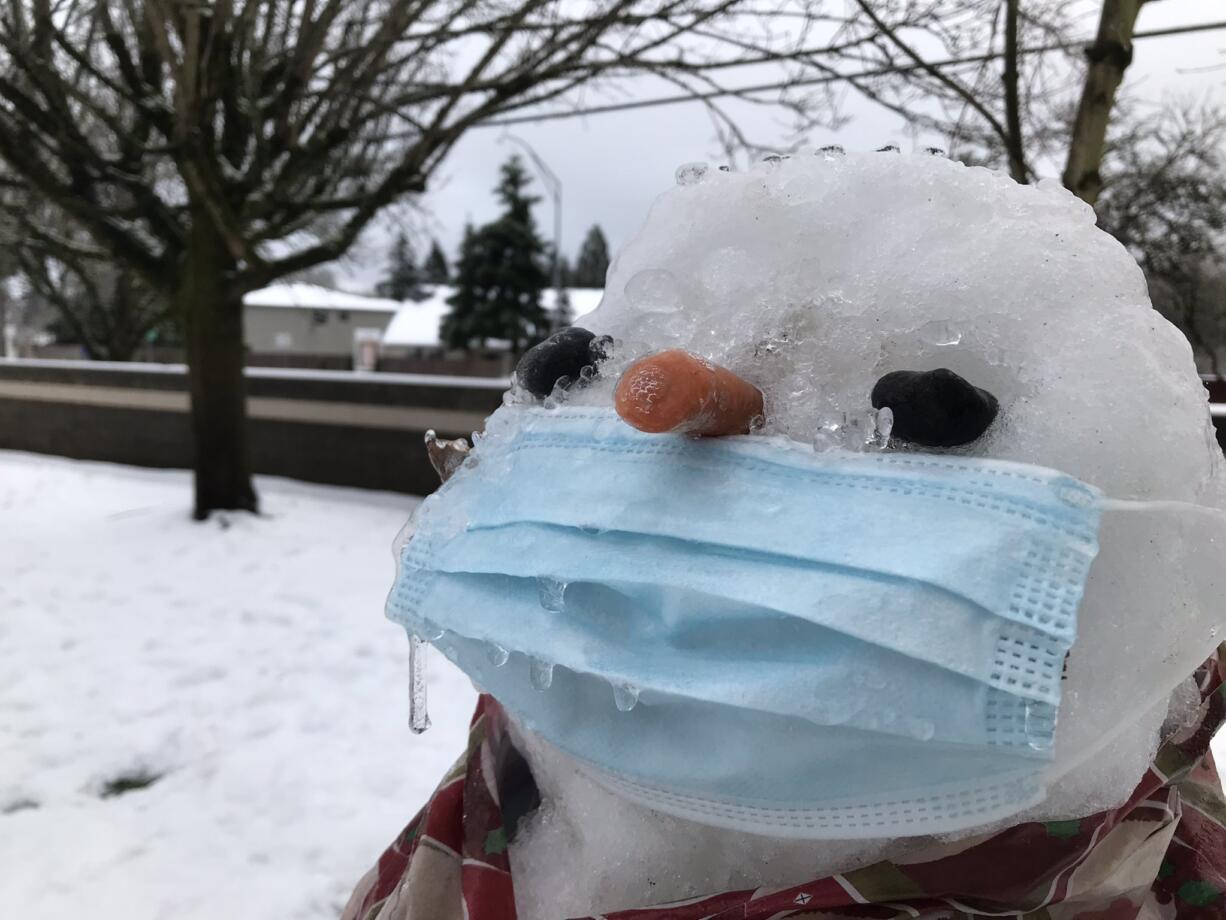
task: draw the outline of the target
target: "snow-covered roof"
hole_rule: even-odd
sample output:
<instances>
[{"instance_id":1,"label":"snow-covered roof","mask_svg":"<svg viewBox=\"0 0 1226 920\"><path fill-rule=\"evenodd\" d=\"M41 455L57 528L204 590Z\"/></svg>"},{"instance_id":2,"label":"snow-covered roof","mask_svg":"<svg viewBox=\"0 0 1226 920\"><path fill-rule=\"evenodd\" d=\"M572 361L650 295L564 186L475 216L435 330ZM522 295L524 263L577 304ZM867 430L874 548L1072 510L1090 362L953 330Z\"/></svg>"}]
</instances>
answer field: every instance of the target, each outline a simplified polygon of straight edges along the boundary
<instances>
[{"instance_id":1,"label":"snow-covered roof","mask_svg":"<svg viewBox=\"0 0 1226 920\"><path fill-rule=\"evenodd\" d=\"M427 299L417 302L407 302L401 306L385 331L382 340L384 346L434 347L440 345L439 330L441 321L450 309L447 301L454 292L454 288L447 286L436 286ZM576 320L595 309L604 293L601 289L572 288L567 290L572 313ZM555 298L555 290L547 289L542 294L542 303L546 310L552 312Z\"/></svg>"},{"instance_id":2,"label":"snow-covered roof","mask_svg":"<svg viewBox=\"0 0 1226 920\"><path fill-rule=\"evenodd\" d=\"M404 304L397 300L368 296L330 289L319 285L300 283L285 283L270 286L247 294L244 298L244 306L321 310L342 310L396 313Z\"/></svg>"},{"instance_id":3,"label":"snow-covered roof","mask_svg":"<svg viewBox=\"0 0 1226 920\"><path fill-rule=\"evenodd\" d=\"M436 286L428 297L421 301L404 303L399 309L385 330L382 339L382 346L433 346L439 344L439 325L450 308L446 302L453 292L451 286Z\"/></svg>"}]
</instances>

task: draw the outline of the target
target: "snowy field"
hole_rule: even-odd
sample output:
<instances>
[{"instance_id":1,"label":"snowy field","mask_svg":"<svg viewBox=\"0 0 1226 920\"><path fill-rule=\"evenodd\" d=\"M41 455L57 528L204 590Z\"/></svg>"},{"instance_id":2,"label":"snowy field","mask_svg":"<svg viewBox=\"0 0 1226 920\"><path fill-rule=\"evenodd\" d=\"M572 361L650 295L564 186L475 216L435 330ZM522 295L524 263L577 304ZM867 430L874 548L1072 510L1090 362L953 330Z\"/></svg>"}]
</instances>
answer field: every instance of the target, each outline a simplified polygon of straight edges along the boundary
<instances>
[{"instance_id":1,"label":"snowy field","mask_svg":"<svg viewBox=\"0 0 1226 920\"><path fill-rule=\"evenodd\" d=\"M383 600L394 570L389 546L415 501L405 496L260 480L264 517L232 516L201 525L189 522L190 476L0 451L0 916L37 920L334 918L360 876L418 808L461 750L475 696L468 681L437 656L430 661L432 730L418 739L407 731L407 645L403 632L383 619Z\"/></svg>"}]
</instances>

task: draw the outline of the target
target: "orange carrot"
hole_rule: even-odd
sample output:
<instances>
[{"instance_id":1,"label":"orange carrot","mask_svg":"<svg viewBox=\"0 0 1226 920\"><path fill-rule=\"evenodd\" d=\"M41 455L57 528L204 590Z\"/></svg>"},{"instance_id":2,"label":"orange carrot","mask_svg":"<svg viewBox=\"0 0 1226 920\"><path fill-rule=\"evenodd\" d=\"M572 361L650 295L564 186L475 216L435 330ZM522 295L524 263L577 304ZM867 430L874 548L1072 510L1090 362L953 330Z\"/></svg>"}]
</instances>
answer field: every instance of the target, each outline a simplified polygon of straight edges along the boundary
<instances>
[{"instance_id":1,"label":"orange carrot","mask_svg":"<svg viewBox=\"0 0 1226 920\"><path fill-rule=\"evenodd\" d=\"M627 369L618 382L615 393L615 407L622 419L635 428L650 433L676 432L697 436L716 436L748 433L755 418L763 413L763 397L758 389L729 370L709 363L683 350L671 349L640 359Z\"/></svg>"}]
</instances>

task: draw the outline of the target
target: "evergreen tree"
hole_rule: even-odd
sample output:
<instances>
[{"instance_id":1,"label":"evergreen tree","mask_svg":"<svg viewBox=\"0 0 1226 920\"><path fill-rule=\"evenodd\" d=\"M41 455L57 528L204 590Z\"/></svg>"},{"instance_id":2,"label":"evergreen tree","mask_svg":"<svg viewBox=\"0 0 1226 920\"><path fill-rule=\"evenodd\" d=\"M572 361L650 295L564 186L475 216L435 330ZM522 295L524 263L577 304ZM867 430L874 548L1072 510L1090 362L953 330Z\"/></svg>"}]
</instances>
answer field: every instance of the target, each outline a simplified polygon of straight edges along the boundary
<instances>
[{"instance_id":1,"label":"evergreen tree","mask_svg":"<svg viewBox=\"0 0 1226 920\"><path fill-rule=\"evenodd\" d=\"M488 323L483 307L487 270L484 258L483 237L470 223L466 223L453 278L456 290L448 302L451 308L441 321L440 338L451 349L469 348L474 341L481 342L497 334Z\"/></svg>"},{"instance_id":2,"label":"evergreen tree","mask_svg":"<svg viewBox=\"0 0 1226 920\"><path fill-rule=\"evenodd\" d=\"M545 245L538 234L530 209L539 199L525 192L529 179L520 159L514 155L501 169L501 179L496 192L505 210L498 219L475 230L467 226L454 279L457 290L449 300L451 311L444 319L439 333L449 347L468 349L492 339L508 340L515 355L548 336L550 320L541 303L541 292L549 283Z\"/></svg>"},{"instance_id":3,"label":"evergreen tree","mask_svg":"<svg viewBox=\"0 0 1226 920\"><path fill-rule=\"evenodd\" d=\"M405 233L400 231L389 253L389 271L385 280L377 285L377 292L382 296L401 301L421 298L420 275L411 246Z\"/></svg>"},{"instance_id":4,"label":"evergreen tree","mask_svg":"<svg viewBox=\"0 0 1226 920\"><path fill-rule=\"evenodd\" d=\"M423 265L423 272L424 278L427 283L439 285L446 284L450 281L450 268L446 257L437 240L432 240L431 249Z\"/></svg>"},{"instance_id":5,"label":"evergreen tree","mask_svg":"<svg viewBox=\"0 0 1226 920\"><path fill-rule=\"evenodd\" d=\"M570 282L573 286L589 288L604 288L610 260L606 238L599 225L593 225L585 237L572 272Z\"/></svg>"}]
</instances>

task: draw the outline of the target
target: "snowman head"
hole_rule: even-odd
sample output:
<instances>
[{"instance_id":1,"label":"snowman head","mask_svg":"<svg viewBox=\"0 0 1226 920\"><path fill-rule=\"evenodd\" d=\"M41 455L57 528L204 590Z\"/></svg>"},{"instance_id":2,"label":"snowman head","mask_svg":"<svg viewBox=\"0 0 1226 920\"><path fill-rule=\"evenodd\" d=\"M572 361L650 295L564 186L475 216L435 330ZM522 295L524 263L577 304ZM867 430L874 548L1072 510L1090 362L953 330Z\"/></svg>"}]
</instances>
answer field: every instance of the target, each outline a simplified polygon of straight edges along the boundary
<instances>
[{"instance_id":1,"label":"snowman head","mask_svg":"<svg viewBox=\"0 0 1226 920\"><path fill-rule=\"evenodd\" d=\"M611 266L602 306L581 321L606 353L599 379L554 397L582 405L609 405L618 376L637 358L678 348L730 371L761 391L764 408L753 431L822 450L885 451L1013 461L1064 472L1113 498L1226 507L1226 482L1201 383L1186 339L1150 307L1144 275L1124 247L1096 227L1094 211L1052 181L1027 188L1000 174L937 157L819 152L772 160L742 174L686 166ZM1108 514L1081 608L1077 640L1067 661L1047 814L1087 813L1126 797L1152 755L1171 691L1212 647L1217 616L1195 586L1208 555L1188 560L1189 541L1210 539L1183 518Z\"/></svg>"},{"instance_id":2,"label":"snowman head","mask_svg":"<svg viewBox=\"0 0 1226 920\"><path fill-rule=\"evenodd\" d=\"M1188 343L1150 308L1141 271L1121 246L1095 227L1093 212L1056 186L1020 187L1005 177L929 156L817 154L780 159L742 175L685 169L611 267L604 301L593 315L524 356L516 387L452 480L422 504L418 531L405 547L388 614L438 645L522 725L596 771L593 776L631 798L694 820L761 833L832 838L953 833L1026 818L1082 816L1122 802L1149 764L1174 690L1212 650L1222 599L1226 523L1222 464ZM703 425L701 440L629 417L624 394L665 406L670 378L637 374L670 363L685 373L719 377L715 407L740 411L740 426Z\"/></svg>"}]
</instances>

